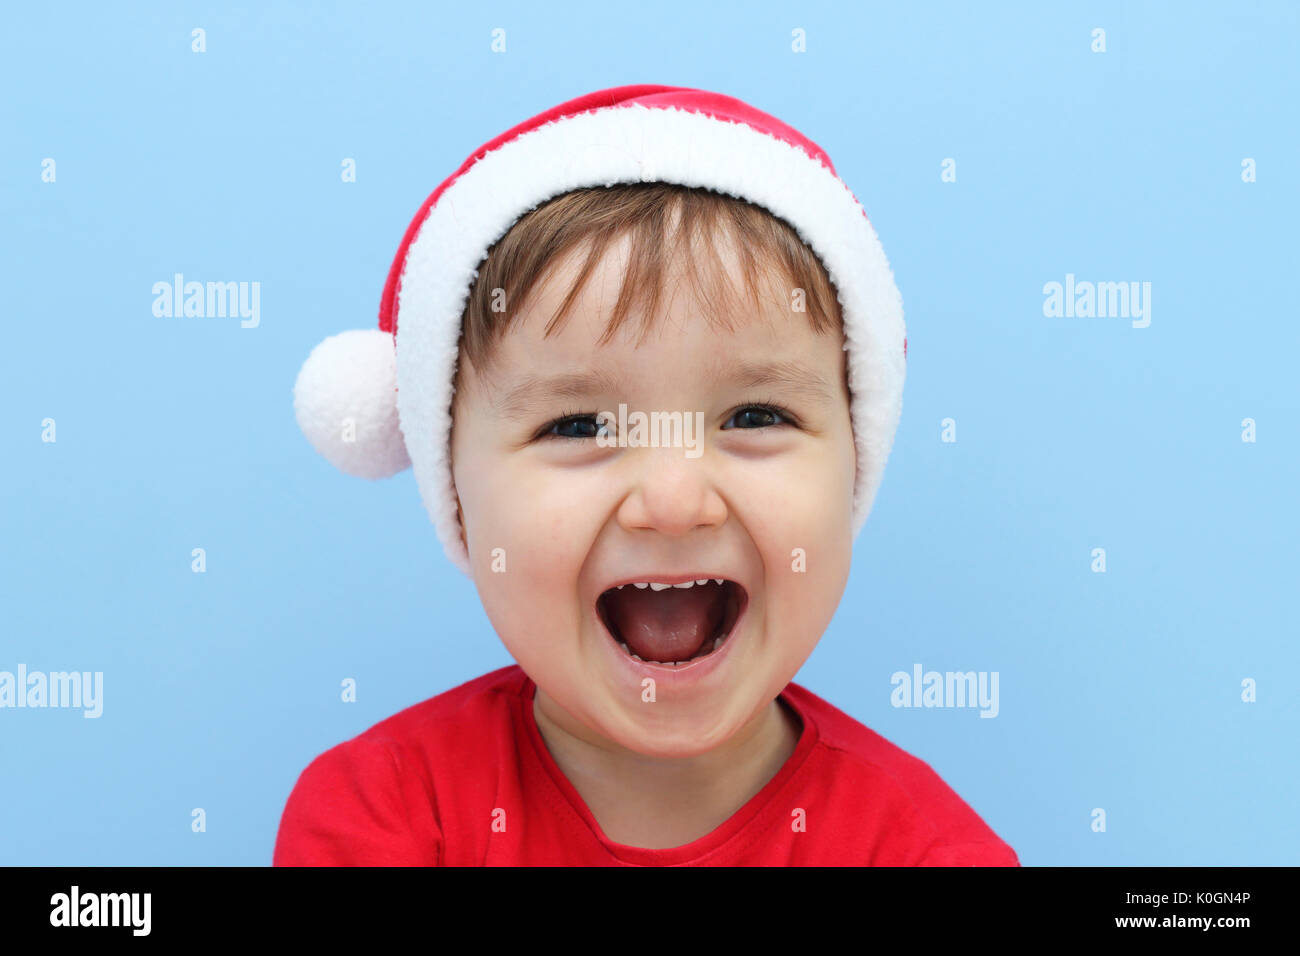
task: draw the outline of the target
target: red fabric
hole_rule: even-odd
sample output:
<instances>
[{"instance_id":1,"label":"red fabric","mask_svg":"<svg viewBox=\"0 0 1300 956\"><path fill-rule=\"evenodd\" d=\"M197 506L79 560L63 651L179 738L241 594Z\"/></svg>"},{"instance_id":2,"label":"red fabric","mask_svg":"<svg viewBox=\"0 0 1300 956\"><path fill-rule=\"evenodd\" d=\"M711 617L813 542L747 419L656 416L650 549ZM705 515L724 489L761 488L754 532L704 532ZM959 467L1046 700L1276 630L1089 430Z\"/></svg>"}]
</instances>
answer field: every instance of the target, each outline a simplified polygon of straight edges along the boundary
<instances>
[{"instance_id":1,"label":"red fabric","mask_svg":"<svg viewBox=\"0 0 1300 956\"><path fill-rule=\"evenodd\" d=\"M671 849L637 848L610 842L549 754L532 715L534 684L516 665L493 672L402 711L317 757L300 775L283 812L273 858L276 865L1020 865L1017 856L931 768L794 682L780 696L799 715L804 727L794 755L759 793L713 832L689 844ZM799 809L806 826L801 833L791 825Z\"/></svg>"}]
</instances>

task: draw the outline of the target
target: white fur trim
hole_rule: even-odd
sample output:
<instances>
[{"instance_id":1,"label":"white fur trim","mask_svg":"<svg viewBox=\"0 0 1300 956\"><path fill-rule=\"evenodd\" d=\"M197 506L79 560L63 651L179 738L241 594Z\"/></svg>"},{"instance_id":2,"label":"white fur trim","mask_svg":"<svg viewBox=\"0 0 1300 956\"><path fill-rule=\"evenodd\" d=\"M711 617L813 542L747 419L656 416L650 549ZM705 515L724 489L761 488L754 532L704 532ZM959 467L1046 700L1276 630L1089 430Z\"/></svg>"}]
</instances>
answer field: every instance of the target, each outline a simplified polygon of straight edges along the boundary
<instances>
[{"instance_id":1,"label":"white fur trim","mask_svg":"<svg viewBox=\"0 0 1300 956\"><path fill-rule=\"evenodd\" d=\"M294 387L294 407L299 426L316 450L342 471L355 476L373 479L388 477L406 468L411 463L399 427L396 398L396 361L393 336L377 329L350 330L326 339L314 348L303 365Z\"/></svg>"},{"instance_id":2,"label":"white fur trim","mask_svg":"<svg viewBox=\"0 0 1300 956\"><path fill-rule=\"evenodd\" d=\"M749 126L674 108L649 108L636 103L563 118L527 132L484 156L444 191L423 222L404 262L397 314L397 374L400 421L423 500L449 558L467 575L472 571L461 541L449 461L450 404L460 331L459 320L478 266L490 248L524 213L557 195L579 187L653 181L709 188L757 203L789 222L821 260L837 288L844 318L858 470L852 530L856 536L871 510L899 421L905 368L902 302L879 239L846 185L803 151Z\"/></svg>"}]
</instances>

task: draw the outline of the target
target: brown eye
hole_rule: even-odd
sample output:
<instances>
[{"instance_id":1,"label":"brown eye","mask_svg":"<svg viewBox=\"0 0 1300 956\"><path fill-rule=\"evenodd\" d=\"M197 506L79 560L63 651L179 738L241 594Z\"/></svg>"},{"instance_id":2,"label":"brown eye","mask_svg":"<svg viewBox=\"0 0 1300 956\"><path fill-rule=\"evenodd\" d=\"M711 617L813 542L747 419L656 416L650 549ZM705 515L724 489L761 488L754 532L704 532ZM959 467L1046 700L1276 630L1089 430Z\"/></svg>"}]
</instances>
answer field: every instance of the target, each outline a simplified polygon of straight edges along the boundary
<instances>
[{"instance_id":1,"label":"brown eye","mask_svg":"<svg viewBox=\"0 0 1300 956\"><path fill-rule=\"evenodd\" d=\"M784 410L774 406L766 405L748 405L736 411L730 419L721 427L725 429L735 427L746 429L759 429L789 422L789 416ZM730 422L740 423L733 426Z\"/></svg>"},{"instance_id":2,"label":"brown eye","mask_svg":"<svg viewBox=\"0 0 1300 956\"><path fill-rule=\"evenodd\" d=\"M598 413L566 413L545 425L533 436L533 440L547 440L554 439L579 440L600 438L602 426Z\"/></svg>"},{"instance_id":3,"label":"brown eye","mask_svg":"<svg viewBox=\"0 0 1300 956\"><path fill-rule=\"evenodd\" d=\"M595 438L599 434L600 426L595 420L595 416L571 416L551 423L544 437L551 437L575 439Z\"/></svg>"}]
</instances>

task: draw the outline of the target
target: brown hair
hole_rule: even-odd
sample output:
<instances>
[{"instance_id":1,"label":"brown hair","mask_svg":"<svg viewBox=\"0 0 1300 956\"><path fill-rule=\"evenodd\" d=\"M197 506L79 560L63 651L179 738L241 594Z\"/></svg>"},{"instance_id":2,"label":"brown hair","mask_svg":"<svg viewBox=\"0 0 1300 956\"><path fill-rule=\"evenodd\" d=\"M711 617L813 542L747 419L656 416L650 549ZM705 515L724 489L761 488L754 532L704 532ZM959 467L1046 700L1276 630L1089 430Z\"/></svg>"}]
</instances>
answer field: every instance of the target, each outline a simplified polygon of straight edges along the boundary
<instances>
[{"instance_id":1,"label":"brown hair","mask_svg":"<svg viewBox=\"0 0 1300 956\"><path fill-rule=\"evenodd\" d=\"M760 263L784 275L793 288L804 289L804 307L813 330L819 334L840 328L841 317L835 288L820 261L789 224L759 206L728 195L669 183L650 182L580 188L553 198L522 216L490 249L471 288L461 322L461 348L476 369L485 370L511 313L519 314L529 294L566 255L589 243L588 255L571 289L543 332L548 336L564 319L611 243L630 233L628 263L614 310L600 341L607 341L621 326L636 303L645 304L642 332L649 329L661 299L667 270L685 251L693 288L711 322L731 311L723 304L732 304L734 288L718 255L714 237L720 230L730 234L739 257L750 301L759 308L758 267ZM707 252L711 266L707 294L702 284L696 254L697 243ZM510 311L492 311L497 290L503 290Z\"/></svg>"}]
</instances>

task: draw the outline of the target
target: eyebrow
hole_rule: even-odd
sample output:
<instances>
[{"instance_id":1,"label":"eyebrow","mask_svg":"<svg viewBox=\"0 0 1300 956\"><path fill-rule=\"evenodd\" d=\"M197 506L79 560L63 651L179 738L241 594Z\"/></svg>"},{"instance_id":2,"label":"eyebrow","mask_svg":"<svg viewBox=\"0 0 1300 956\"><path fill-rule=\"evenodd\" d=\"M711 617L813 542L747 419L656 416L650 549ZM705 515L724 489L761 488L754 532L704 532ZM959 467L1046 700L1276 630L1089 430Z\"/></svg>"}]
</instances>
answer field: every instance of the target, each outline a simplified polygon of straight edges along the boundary
<instances>
[{"instance_id":1,"label":"eyebrow","mask_svg":"<svg viewBox=\"0 0 1300 956\"><path fill-rule=\"evenodd\" d=\"M832 392L825 380L814 368L795 360L777 362L756 362L740 363L731 370L728 377L724 367L714 368L718 378L728 378L744 388L774 387L814 403L831 403Z\"/></svg>"},{"instance_id":2,"label":"eyebrow","mask_svg":"<svg viewBox=\"0 0 1300 956\"><path fill-rule=\"evenodd\" d=\"M541 411L547 403L559 398L579 399L597 393L612 393L617 391L619 384L617 376L601 371L567 373L551 376L528 376L494 402L499 413L505 417L522 420L529 418Z\"/></svg>"},{"instance_id":3,"label":"eyebrow","mask_svg":"<svg viewBox=\"0 0 1300 956\"><path fill-rule=\"evenodd\" d=\"M613 373L599 371L564 373L551 376L528 376L493 401L498 413L507 418L525 420L545 410L550 411L547 405L557 399L578 400L598 393L615 394L621 386L621 379ZM712 370L712 378L716 381L730 382L743 388L773 387L815 403L829 403L832 399L831 391L824 379L816 370L801 362L789 360L776 362L744 362L727 367L725 363L717 363Z\"/></svg>"}]
</instances>

